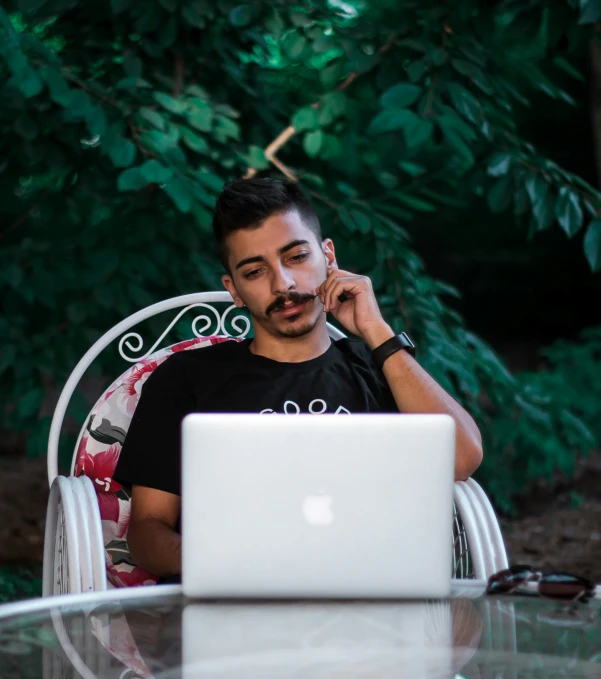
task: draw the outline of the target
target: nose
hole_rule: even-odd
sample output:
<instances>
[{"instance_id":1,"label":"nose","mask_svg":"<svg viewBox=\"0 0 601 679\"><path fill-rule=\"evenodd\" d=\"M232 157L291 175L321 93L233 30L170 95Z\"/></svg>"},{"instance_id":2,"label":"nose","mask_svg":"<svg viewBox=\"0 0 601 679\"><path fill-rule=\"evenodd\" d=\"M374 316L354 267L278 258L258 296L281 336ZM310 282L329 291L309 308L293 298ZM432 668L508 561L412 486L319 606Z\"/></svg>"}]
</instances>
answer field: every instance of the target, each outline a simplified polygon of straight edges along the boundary
<instances>
[{"instance_id":1,"label":"nose","mask_svg":"<svg viewBox=\"0 0 601 679\"><path fill-rule=\"evenodd\" d=\"M276 296L285 295L295 288L296 286L295 282L289 270L280 264L273 269L272 288L272 293Z\"/></svg>"}]
</instances>

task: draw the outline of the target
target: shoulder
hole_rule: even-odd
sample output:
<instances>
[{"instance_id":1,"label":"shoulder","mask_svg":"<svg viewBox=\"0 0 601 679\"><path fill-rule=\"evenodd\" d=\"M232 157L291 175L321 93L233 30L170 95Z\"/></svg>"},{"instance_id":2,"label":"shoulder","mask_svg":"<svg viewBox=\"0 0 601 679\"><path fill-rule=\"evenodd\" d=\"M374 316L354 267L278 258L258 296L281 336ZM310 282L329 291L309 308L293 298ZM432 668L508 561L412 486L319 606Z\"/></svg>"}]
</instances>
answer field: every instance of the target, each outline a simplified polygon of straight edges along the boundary
<instances>
[{"instance_id":1,"label":"shoulder","mask_svg":"<svg viewBox=\"0 0 601 679\"><path fill-rule=\"evenodd\" d=\"M350 338L343 338L335 342L335 346L344 354L352 358L358 359L371 367L373 363L371 351L366 343L360 339Z\"/></svg>"},{"instance_id":2,"label":"shoulder","mask_svg":"<svg viewBox=\"0 0 601 679\"><path fill-rule=\"evenodd\" d=\"M226 340L221 342L178 351L171 354L155 369L152 376L153 382L169 380L185 380L190 373L199 370L206 370L211 367L220 366L240 356L244 348L243 343L235 341Z\"/></svg>"},{"instance_id":3,"label":"shoulder","mask_svg":"<svg viewBox=\"0 0 601 679\"><path fill-rule=\"evenodd\" d=\"M228 361L236 358L242 355L246 348L244 343L232 339L228 340L218 341L213 343L178 351L170 355L165 364L170 363L177 366L187 366L205 364L212 364L216 361Z\"/></svg>"}]
</instances>

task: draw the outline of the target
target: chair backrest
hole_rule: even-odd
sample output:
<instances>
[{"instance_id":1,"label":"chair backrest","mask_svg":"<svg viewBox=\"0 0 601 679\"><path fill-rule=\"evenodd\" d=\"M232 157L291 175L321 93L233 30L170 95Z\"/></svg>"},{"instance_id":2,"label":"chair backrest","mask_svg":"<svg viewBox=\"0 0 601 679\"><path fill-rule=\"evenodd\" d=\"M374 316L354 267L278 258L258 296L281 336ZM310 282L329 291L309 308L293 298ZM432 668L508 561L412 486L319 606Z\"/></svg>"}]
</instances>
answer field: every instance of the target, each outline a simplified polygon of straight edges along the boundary
<instances>
[{"instance_id":1,"label":"chair backrest","mask_svg":"<svg viewBox=\"0 0 601 679\"><path fill-rule=\"evenodd\" d=\"M250 329L250 322L247 317L236 313L231 297L227 291L180 296L148 307L126 319L109 331L94 344L77 365L61 393L51 425L48 452L48 475L50 486L58 473L58 448L60 431L69 401L83 375L94 359L112 342L120 336L119 351L121 357L132 365L105 390L92 409L77 439L71 467L71 474L88 476L96 489L101 516L109 582L117 587L156 583L156 577L135 565L130 557L126 539L131 508L129 493L112 479L124 439L139 399L142 386L153 370L175 352L200 349L219 342L244 339ZM150 349L143 351L144 341L138 333L128 331L137 324L163 312L183 307ZM191 320L191 339L160 349L156 349L178 320L189 310L195 308L208 309ZM328 323L329 334L334 340L346 336ZM210 303L230 303L221 315ZM237 332L237 337L227 333L226 322ZM208 330L214 331L208 335L202 334Z\"/></svg>"}]
</instances>

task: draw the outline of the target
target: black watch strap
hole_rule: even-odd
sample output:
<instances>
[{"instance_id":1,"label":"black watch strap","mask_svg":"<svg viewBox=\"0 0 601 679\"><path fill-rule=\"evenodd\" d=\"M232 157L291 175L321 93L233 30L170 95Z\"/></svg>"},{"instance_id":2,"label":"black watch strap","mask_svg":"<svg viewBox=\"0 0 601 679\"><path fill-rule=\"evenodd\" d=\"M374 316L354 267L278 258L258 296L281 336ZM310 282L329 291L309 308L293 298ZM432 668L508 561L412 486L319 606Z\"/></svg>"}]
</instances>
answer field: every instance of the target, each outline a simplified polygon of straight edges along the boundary
<instances>
[{"instance_id":1,"label":"black watch strap","mask_svg":"<svg viewBox=\"0 0 601 679\"><path fill-rule=\"evenodd\" d=\"M372 352L372 358L377 367L381 369L385 361L393 354L400 350L406 350L413 356L415 356L415 346L404 331L400 334L392 337L376 348Z\"/></svg>"}]
</instances>

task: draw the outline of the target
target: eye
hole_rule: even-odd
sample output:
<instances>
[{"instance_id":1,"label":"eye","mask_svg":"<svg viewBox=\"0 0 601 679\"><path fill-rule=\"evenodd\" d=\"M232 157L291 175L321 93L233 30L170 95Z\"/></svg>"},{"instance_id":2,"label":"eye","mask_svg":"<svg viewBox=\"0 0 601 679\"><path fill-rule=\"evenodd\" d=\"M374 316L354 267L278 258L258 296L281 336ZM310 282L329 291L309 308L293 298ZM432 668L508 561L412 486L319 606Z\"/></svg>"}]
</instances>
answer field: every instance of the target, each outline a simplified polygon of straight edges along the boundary
<instances>
[{"instance_id":1,"label":"eye","mask_svg":"<svg viewBox=\"0 0 601 679\"><path fill-rule=\"evenodd\" d=\"M261 273L261 269L257 269L248 272L243 275L247 279L251 279L255 278Z\"/></svg>"},{"instance_id":2,"label":"eye","mask_svg":"<svg viewBox=\"0 0 601 679\"><path fill-rule=\"evenodd\" d=\"M291 257L291 261L296 262L304 261L309 255L308 251Z\"/></svg>"}]
</instances>

